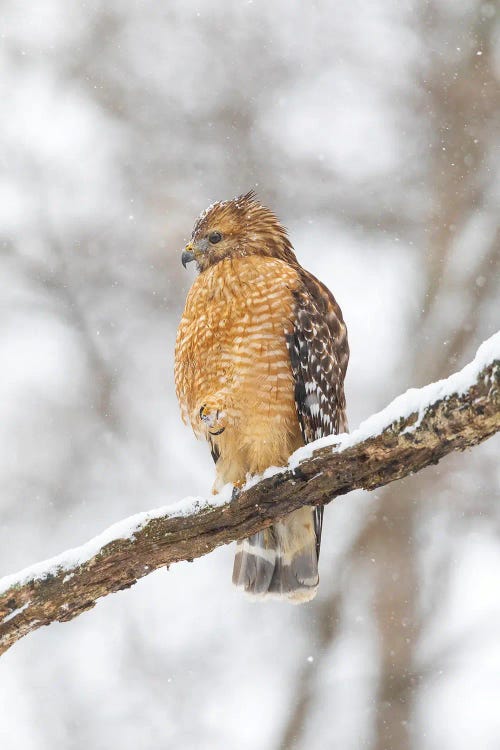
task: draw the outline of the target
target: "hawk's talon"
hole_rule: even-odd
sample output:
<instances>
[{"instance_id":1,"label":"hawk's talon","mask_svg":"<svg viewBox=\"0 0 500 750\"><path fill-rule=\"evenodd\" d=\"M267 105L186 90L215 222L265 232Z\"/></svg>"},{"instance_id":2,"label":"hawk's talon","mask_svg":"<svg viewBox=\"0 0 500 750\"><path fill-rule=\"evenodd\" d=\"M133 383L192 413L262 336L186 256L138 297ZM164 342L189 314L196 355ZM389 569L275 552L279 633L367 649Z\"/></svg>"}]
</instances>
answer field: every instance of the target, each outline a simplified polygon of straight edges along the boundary
<instances>
[{"instance_id":1,"label":"hawk's talon","mask_svg":"<svg viewBox=\"0 0 500 750\"><path fill-rule=\"evenodd\" d=\"M225 427L223 427L217 431L210 431L209 429L209 434L213 436L216 436L221 434L225 431Z\"/></svg>"},{"instance_id":2,"label":"hawk's talon","mask_svg":"<svg viewBox=\"0 0 500 750\"><path fill-rule=\"evenodd\" d=\"M200 407L199 416L201 420L206 425L208 434L212 436L217 436L222 434L226 427L226 417L225 413L217 408L212 410L206 403Z\"/></svg>"}]
</instances>

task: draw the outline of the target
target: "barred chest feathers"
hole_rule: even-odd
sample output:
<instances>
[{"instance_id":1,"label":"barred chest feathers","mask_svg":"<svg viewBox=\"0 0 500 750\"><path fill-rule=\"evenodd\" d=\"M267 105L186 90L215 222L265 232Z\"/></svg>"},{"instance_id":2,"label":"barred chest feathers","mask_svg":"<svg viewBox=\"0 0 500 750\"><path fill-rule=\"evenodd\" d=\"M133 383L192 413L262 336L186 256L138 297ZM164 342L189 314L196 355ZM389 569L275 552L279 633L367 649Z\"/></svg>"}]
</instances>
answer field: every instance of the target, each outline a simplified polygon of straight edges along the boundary
<instances>
[{"instance_id":1,"label":"barred chest feathers","mask_svg":"<svg viewBox=\"0 0 500 750\"><path fill-rule=\"evenodd\" d=\"M285 462L291 452L302 443L295 408L293 379L286 339L292 328L293 298L291 290L298 284L296 271L281 260L256 256L234 259L225 259L199 275L190 290L178 333L176 347L176 387L184 420L189 421L198 437L205 437L199 415L204 402L218 403L225 413L226 429L216 440L219 453L223 453L224 461L217 469L222 481L240 481L242 477L233 478L240 462L246 464L243 475L263 471L270 463Z\"/></svg>"},{"instance_id":2,"label":"barred chest feathers","mask_svg":"<svg viewBox=\"0 0 500 750\"><path fill-rule=\"evenodd\" d=\"M195 261L200 272L189 293L177 336L175 374L177 393L184 421L190 422L197 436L207 439L216 467L215 492L225 483L239 483L273 465L284 465L293 451L301 445L347 427L343 384L349 355L346 329L339 306L328 289L299 264L287 233L271 210L260 204L252 191L237 198L212 204L196 221L190 240L182 254L182 264ZM237 545L232 582L253 596L278 598L295 603L311 601L318 587L318 562L322 524L322 509L305 506Z\"/></svg>"}]
</instances>

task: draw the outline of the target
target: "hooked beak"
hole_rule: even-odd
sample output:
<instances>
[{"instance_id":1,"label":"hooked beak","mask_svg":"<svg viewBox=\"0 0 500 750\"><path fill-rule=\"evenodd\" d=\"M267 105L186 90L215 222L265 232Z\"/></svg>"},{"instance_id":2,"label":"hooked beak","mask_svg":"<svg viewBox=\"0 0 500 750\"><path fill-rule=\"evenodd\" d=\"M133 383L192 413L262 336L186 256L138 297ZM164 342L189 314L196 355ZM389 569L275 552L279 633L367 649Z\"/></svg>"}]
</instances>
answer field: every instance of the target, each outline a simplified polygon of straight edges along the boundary
<instances>
[{"instance_id":1,"label":"hooked beak","mask_svg":"<svg viewBox=\"0 0 500 750\"><path fill-rule=\"evenodd\" d=\"M187 264L195 260L195 255L193 250L193 246L190 242L186 247L182 253L181 260L182 264L186 269Z\"/></svg>"}]
</instances>

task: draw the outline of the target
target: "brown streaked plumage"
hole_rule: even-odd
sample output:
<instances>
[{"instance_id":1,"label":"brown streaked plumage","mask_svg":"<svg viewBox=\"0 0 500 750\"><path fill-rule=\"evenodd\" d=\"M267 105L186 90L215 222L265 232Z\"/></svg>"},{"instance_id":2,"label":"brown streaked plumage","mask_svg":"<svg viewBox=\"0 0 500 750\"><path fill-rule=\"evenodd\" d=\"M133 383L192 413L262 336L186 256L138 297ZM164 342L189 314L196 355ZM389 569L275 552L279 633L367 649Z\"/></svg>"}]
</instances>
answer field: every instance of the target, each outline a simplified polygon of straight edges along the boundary
<instances>
[{"instance_id":1,"label":"brown streaked plumage","mask_svg":"<svg viewBox=\"0 0 500 750\"><path fill-rule=\"evenodd\" d=\"M176 389L184 422L190 422L196 435L208 440L216 466L215 491L228 482L242 484L248 475L260 473L272 465L284 465L294 449L317 438L347 429L343 384L348 360L347 332L339 306L324 285L299 265L285 230L271 211L260 204L252 192L232 200L212 204L198 219L182 257L183 265L194 259L200 272L191 288L177 335L175 361ZM319 579L317 566L323 513L306 507L238 545L232 581L253 595L276 595L294 602L308 601L315 595Z\"/></svg>"}]
</instances>

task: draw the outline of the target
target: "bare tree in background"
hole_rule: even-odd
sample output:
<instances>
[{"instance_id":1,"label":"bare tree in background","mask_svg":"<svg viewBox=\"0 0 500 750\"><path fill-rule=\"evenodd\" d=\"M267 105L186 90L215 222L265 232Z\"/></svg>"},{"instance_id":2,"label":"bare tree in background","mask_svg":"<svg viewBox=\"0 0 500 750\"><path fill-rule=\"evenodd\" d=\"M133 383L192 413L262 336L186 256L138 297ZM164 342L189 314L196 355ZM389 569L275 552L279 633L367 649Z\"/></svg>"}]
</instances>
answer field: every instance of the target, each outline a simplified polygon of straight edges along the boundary
<instances>
[{"instance_id":1,"label":"bare tree in background","mask_svg":"<svg viewBox=\"0 0 500 750\"><path fill-rule=\"evenodd\" d=\"M419 12L422 44L427 53L412 105L420 121L422 111L426 113L426 130L420 134L422 198L426 210L421 229L413 225L410 236L416 236L422 274L421 295L410 326L408 341L413 348L403 354L399 370L400 389L445 377L458 363L465 362L476 342L494 322L492 315L500 271L500 229L492 189L498 176L497 165L490 162L499 129L500 84L494 72L494 41L497 30L488 5L473 2L459 17L454 19L437 3L430 2ZM417 649L421 635L436 614L434 606L423 610L419 591L424 584L417 548L418 528L435 509L450 474L458 468L457 461L449 461L438 475L409 478L381 490L377 503L366 516L366 524L348 553L355 577L367 559L375 562L373 600L378 626L380 654L380 674L376 697L374 750L404 750L419 746L414 716L415 698L442 666L439 656L433 665L419 663ZM290 715L281 745L282 750L310 746L300 739L317 695L314 672L306 668L299 674L298 699ZM317 617L320 653L326 653L339 632L335 626L339 605L339 593L336 588L328 600L319 603ZM444 550L432 600L437 607L446 582L451 551ZM456 294L461 298L461 319L449 319L446 312ZM474 458L479 474L494 458L488 453ZM487 230L482 234L470 232L476 221ZM496 516L496 502L492 502L486 511ZM443 55L443 45L454 51L449 57ZM403 237L407 229L404 222L399 229ZM467 254L466 265L459 255ZM483 502L477 508L484 513ZM446 512L457 512L456 506Z\"/></svg>"},{"instance_id":2,"label":"bare tree in background","mask_svg":"<svg viewBox=\"0 0 500 750\"><path fill-rule=\"evenodd\" d=\"M0 356L5 363L0 380L0 564L6 573L80 543L117 519L210 488L213 466L178 420L171 373L174 334L190 279L180 266L179 251L196 215L210 203L254 188L288 226L302 262L330 285L345 311L353 345L347 385L351 427L399 393L457 370L498 326L499 256L496 133L499 127L498 12L494 3L471 0L320 2L306 5L182 1L84 6L52 0L22 13L16 0L4 0L0 57L5 111L0 123L3 150L0 180ZM431 520L453 528L459 552L465 525L482 515L487 529L496 534L498 479L494 446L485 445L466 457L467 465L454 461L368 497L350 497L349 512L336 502L326 527L318 602L303 611L252 607L232 595L227 574L231 552L222 550L197 563L174 566L167 581L161 572L63 628L45 628L5 655L0 676L0 741L31 750L82 749L119 743L123 749L164 747L321 749L428 750L430 741L418 733L431 714L418 709L449 657L465 653L459 637L423 656L420 647L441 615L454 573L450 538L434 539ZM479 694L497 702L498 690L483 682ZM481 745L478 725L469 744ZM456 750L451 739L437 745Z\"/></svg>"}]
</instances>

